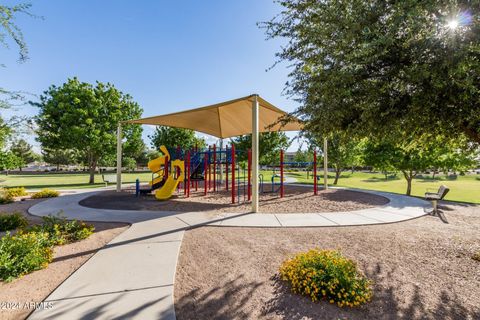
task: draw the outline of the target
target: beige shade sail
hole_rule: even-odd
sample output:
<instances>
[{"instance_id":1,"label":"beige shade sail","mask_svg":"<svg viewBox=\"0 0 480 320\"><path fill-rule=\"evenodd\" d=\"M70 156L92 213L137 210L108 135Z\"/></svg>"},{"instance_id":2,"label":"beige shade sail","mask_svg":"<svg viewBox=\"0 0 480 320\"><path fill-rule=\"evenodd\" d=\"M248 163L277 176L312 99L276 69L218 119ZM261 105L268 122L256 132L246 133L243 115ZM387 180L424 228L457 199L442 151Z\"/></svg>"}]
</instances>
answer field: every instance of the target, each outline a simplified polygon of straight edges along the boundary
<instances>
[{"instance_id":1,"label":"beige shade sail","mask_svg":"<svg viewBox=\"0 0 480 320\"><path fill-rule=\"evenodd\" d=\"M128 123L158 125L183 128L205 133L220 138L227 138L252 133L252 105L255 95L245 97L195 109L175 113L132 120L123 123ZM258 96L257 95L259 106L259 132L282 131L295 131L302 130L302 123L296 118L290 117L287 123L278 121L288 114Z\"/></svg>"}]
</instances>

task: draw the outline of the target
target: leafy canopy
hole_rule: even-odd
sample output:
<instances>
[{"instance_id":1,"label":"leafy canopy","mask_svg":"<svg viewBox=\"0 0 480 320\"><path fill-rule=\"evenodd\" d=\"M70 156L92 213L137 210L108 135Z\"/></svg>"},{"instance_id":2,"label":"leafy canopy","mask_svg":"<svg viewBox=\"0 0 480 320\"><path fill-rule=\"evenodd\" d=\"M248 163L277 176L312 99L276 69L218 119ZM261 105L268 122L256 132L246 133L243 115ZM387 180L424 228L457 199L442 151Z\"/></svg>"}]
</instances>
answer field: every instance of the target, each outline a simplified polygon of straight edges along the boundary
<instances>
[{"instance_id":1,"label":"leafy canopy","mask_svg":"<svg viewBox=\"0 0 480 320\"><path fill-rule=\"evenodd\" d=\"M60 87L52 86L40 96L40 103L31 103L41 109L36 119L38 124L37 139L45 149L71 149L85 154L86 162L90 169L91 178L89 182L93 183L93 173L100 159L114 156L116 149L116 137L118 122L141 117L142 111L141 107L134 101L130 95L122 93L111 84L98 82L94 85L80 81L76 78L71 78ZM127 145L142 145L141 138L142 127L135 125L123 125L123 134Z\"/></svg>"},{"instance_id":2,"label":"leafy canopy","mask_svg":"<svg viewBox=\"0 0 480 320\"><path fill-rule=\"evenodd\" d=\"M278 165L280 161L280 150L285 150L289 147L291 143L284 132L265 132L259 134L259 163L262 165ZM252 145L252 140L251 135L244 135L231 139L231 141L235 146L236 150L240 152L238 157L238 161L243 161L247 160L248 152Z\"/></svg>"},{"instance_id":3,"label":"leafy canopy","mask_svg":"<svg viewBox=\"0 0 480 320\"><path fill-rule=\"evenodd\" d=\"M277 55L280 61L288 61L293 67L286 90L303 104L297 111L300 117L309 121L307 128L315 132L353 131L365 136L372 135L382 136L394 127L411 132L430 133L440 133L454 138L459 132L463 133L473 142L480 143L480 0L463 1L449 0L412 0L396 1L374 0L281 0L280 5L285 9L271 21L261 24L269 38L285 38L288 42ZM450 28L448 22L454 19L458 21L458 28Z\"/></svg>"},{"instance_id":4,"label":"leafy canopy","mask_svg":"<svg viewBox=\"0 0 480 320\"><path fill-rule=\"evenodd\" d=\"M200 150L206 146L205 140L196 136L194 131L189 129L178 128L165 126L158 126L153 134L149 137L151 140L151 145L153 149L159 150L160 146L164 145L168 148L175 148L179 146L184 150L193 148L197 145Z\"/></svg>"}]
</instances>

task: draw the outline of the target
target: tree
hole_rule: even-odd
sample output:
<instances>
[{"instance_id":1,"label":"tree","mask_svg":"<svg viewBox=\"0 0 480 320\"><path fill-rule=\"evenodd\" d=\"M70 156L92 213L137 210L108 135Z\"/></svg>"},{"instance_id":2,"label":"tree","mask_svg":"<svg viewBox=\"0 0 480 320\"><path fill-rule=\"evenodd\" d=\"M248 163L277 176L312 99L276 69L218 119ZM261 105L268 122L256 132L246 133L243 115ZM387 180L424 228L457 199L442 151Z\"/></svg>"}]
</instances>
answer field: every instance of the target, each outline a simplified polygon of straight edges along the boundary
<instances>
[{"instance_id":1,"label":"tree","mask_svg":"<svg viewBox=\"0 0 480 320\"><path fill-rule=\"evenodd\" d=\"M45 162L52 164L56 166L56 170L59 171L60 167L60 165L69 165L75 163L75 152L71 149L53 149L45 148L43 149L42 150L42 154Z\"/></svg>"},{"instance_id":2,"label":"tree","mask_svg":"<svg viewBox=\"0 0 480 320\"><path fill-rule=\"evenodd\" d=\"M19 164L22 160L9 151L6 152L0 151L0 170L2 171L6 171L7 176L8 175L8 171L16 168L19 167Z\"/></svg>"},{"instance_id":3,"label":"tree","mask_svg":"<svg viewBox=\"0 0 480 320\"><path fill-rule=\"evenodd\" d=\"M424 135L420 137L403 133L398 135L395 139L390 137L386 137L376 140L369 140L365 148L365 164L385 170L396 170L402 173L407 182L407 187L406 194L410 196L412 188L412 182L419 172L427 170L440 163L449 166L449 169L467 169L472 167L475 162L475 150L465 144L460 143L468 140L464 137L460 137L454 140L447 137ZM439 160L438 157L446 154L453 154L461 160L457 161Z\"/></svg>"},{"instance_id":4,"label":"tree","mask_svg":"<svg viewBox=\"0 0 480 320\"><path fill-rule=\"evenodd\" d=\"M12 6L0 5L0 45L8 49L9 47L9 39L13 41L18 48L19 56L18 60L20 63L25 62L28 58L28 49L19 26L15 22L15 18L20 14L24 14L29 16L33 16L29 11L31 4L17 4L19 5ZM11 108L13 103L22 102L24 99L23 93L11 91L0 87L0 109L7 109ZM4 148L3 147L7 138L12 132L14 127L20 123L23 118L13 117L7 121L0 116L0 148ZM5 65L0 62L0 67L5 67Z\"/></svg>"},{"instance_id":5,"label":"tree","mask_svg":"<svg viewBox=\"0 0 480 320\"><path fill-rule=\"evenodd\" d=\"M10 148L10 151L21 160L19 164L19 170L22 171L22 166L32 162L38 159L38 155L37 155L33 152L32 147L28 142L23 139L19 139L19 140L13 142Z\"/></svg>"},{"instance_id":6,"label":"tree","mask_svg":"<svg viewBox=\"0 0 480 320\"><path fill-rule=\"evenodd\" d=\"M153 135L149 136L151 140L151 145L154 149L159 150L160 146L164 145L168 148L175 148L179 146L184 150L196 147L197 145L199 149L203 149L206 145L205 140L196 136L194 131L187 129L171 127L163 126L157 126Z\"/></svg>"},{"instance_id":7,"label":"tree","mask_svg":"<svg viewBox=\"0 0 480 320\"><path fill-rule=\"evenodd\" d=\"M328 163L332 165L335 170L335 178L333 184L336 185L341 174L346 169L351 168L359 164L359 157L361 140L346 133L335 133L327 136L327 149ZM313 132L305 132L304 134L311 146L317 147L323 150L323 144L324 138Z\"/></svg>"},{"instance_id":8,"label":"tree","mask_svg":"<svg viewBox=\"0 0 480 320\"><path fill-rule=\"evenodd\" d=\"M291 143L284 132L265 132L259 134L259 163L262 165L278 165L280 160L280 150L284 150L288 148ZM252 143L251 135L244 135L231 139L231 141L235 146L236 150L239 151L238 161L246 161L248 156L248 151L251 147Z\"/></svg>"},{"instance_id":9,"label":"tree","mask_svg":"<svg viewBox=\"0 0 480 320\"><path fill-rule=\"evenodd\" d=\"M311 150L307 149L308 150L302 150L299 146L299 148L296 152L294 157L294 161L297 162L304 163L309 162L313 162L313 153Z\"/></svg>"},{"instance_id":10,"label":"tree","mask_svg":"<svg viewBox=\"0 0 480 320\"><path fill-rule=\"evenodd\" d=\"M394 128L422 133L440 133L454 139L459 132L465 134L471 142L480 143L480 48L480 0L461 2L446 0L416 0L394 1L366 0L282 0L283 12L270 21L262 24L269 38L286 38L286 44L277 55L279 61L288 61L293 67L287 85L287 92L299 99L302 105L296 112L300 117L308 121L307 128L315 132L354 131L364 136L374 134L380 137ZM457 28L449 27L448 21L454 19L459 23Z\"/></svg>"},{"instance_id":11,"label":"tree","mask_svg":"<svg viewBox=\"0 0 480 320\"><path fill-rule=\"evenodd\" d=\"M70 79L60 87L52 86L40 96L40 102L31 104L38 107L40 111L36 119L38 126L38 140L45 149L71 149L85 154L90 175L89 183L93 184L95 171L98 161L102 158L114 155L116 151L116 135L118 122L141 117L142 110L129 94L124 94L109 83L105 84L98 82L94 85L79 81L77 78ZM123 125L122 129L127 142L134 144L132 140L141 139L141 127L137 125Z\"/></svg>"}]
</instances>

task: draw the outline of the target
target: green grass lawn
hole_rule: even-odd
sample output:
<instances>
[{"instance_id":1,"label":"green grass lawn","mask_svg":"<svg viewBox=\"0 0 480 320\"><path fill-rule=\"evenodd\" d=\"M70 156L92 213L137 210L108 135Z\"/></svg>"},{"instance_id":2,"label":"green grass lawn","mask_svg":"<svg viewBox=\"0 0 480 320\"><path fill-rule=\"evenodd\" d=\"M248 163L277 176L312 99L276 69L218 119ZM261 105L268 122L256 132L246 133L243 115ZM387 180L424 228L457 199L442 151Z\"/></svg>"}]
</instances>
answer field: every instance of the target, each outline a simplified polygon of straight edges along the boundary
<instances>
[{"instance_id":1,"label":"green grass lawn","mask_svg":"<svg viewBox=\"0 0 480 320\"><path fill-rule=\"evenodd\" d=\"M454 179L441 176L432 180L431 176L423 176L425 177L414 179L412 183L412 195L423 197L428 188L438 189L440 185L445 184L450 188L450 192L446 195L446 200L476 203L480 203L480 175L472 175L458 176ZM384 174L376 173L370 173L358 172L352 173L346 172L341 175L337 186L374 190L405 194L407 185L405 180L400 173L396 177L385 180ZM307 179L307 174L304 172L292 172L287 175L297 178L297 182L313 184L313 178ZM335 176L331 173L329 175L329 185L332 185ZM323 174L318 182L323 184Z\"/></svg>"},{"instance_id":2,"label":"green grass lawn","mask_svg":"<svg viewBox=\"0 0 480 320\"><path fill-rule=\"evenodd\" d=\"M96 188L105 186L102 179L102 176L98 173L95 177L95 185L88 184L89 176L87 173L78 173L73 174L46 174L24 175L0 175L0 186L15 187L23 186L29 189L40 189L45 188L60 189L71 189ZM151 173L122 173L122 183L134 183L137 178L139 178L141 182L150 181L151 177ZM115 175L110 173L106 175Z\"/></svg>"},{"instance_id":3,"label":"green grass lawn","mask_svg":"<svg viewBox=\"0 0 480 320\"><path fill-rule=\"evenodd\" d=\"M66 189L98 188L104 186L101 175L96 175L95 179L96 183L93 185L88 184L88 174L84 173L76 174L49 174L27 175L18 175L0 176L0 186L6 186L10 187L19 186L23 186L29 189L36 189L49 188L61 190ZM465 176L459 176L455 179L449 179L443 176L433 180L429 177L414 179L412 187L412 195L417 196L423 196L427 188L437 189L441 184L445 184L451 189L446 198L448 200L475 203L480 203L480 175L469 175ZM356 172L353 174L345 171L339 180L338 186L391 192L395 193L404 194L406 190L406 182L401 175L385 180L384 174ZM122 183L134 183L137 178L142 182L148 182L151 178L151 173L146 172L144 173L122 173ZM285 175L296 178L298 182L313 184L313 178L307 179L307 172L289 172ZM264 177L265 184L271 182L272 171L261 171ZM333 181L334 176L330 173L329 178L330 186ZM324 183L322 178L318 183ZM239 175L243 178L243 172Z\"/></svg>"}]
</instances>

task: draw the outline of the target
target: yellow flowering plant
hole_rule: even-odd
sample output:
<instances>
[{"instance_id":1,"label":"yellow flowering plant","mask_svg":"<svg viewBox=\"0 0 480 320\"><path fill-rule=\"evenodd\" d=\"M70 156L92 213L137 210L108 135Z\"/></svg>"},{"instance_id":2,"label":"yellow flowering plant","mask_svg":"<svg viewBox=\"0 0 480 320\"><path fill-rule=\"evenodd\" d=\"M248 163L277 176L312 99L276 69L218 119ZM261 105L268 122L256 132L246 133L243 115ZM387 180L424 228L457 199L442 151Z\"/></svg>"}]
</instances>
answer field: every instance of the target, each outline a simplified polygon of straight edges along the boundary
<instances>
[{"instance_id":1,"label":"yellow flowering plant","mask_svg":"<svg viewBox=\"0 0 480 320\"><path fill-rule=\"evenodd\" d=\"M371 282L358 271L355 262L343 256L340 252L333 250L323 250L313 249L306 252L299 253L292 258L284 261L279 270L281 279L289 283L291 287L292 292L310 297L312 301L325 300L340 307L346 306L353 307L361 305L370 301L372 296Z\"/></svg>"}]
</instances>

